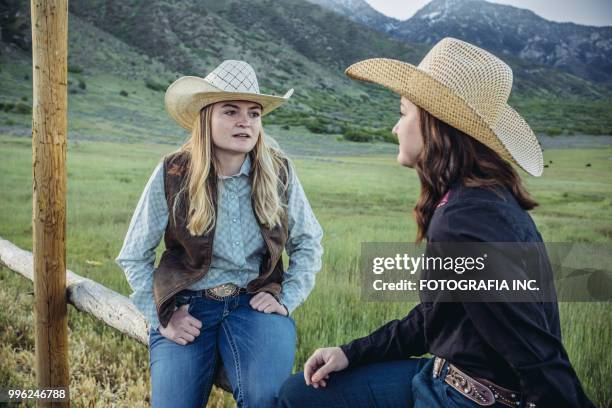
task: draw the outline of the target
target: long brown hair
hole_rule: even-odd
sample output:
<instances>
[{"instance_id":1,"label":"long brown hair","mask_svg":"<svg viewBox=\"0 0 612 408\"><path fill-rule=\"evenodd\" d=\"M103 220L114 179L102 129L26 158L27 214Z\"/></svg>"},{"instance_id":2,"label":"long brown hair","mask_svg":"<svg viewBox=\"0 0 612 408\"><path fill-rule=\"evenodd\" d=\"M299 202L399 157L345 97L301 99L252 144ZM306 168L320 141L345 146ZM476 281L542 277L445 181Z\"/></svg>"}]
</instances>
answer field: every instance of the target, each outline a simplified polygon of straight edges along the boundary
<instances>
[{"instance_id":1,"label":"long brown hair","mask_svg":"<svg viewBox=\"0 0 612 408\"><path fill-rule=\"evenodd\" d=\"M416 161L415 168L421 183L421 191L414 209L414 215L418 228L416 242L420 242L426 237L426 232L434 212L439 202L453 184L457 182L467 187L483 187L493 189L506 188L512 193L521 207L527 211L535 207L539 204L530 196L523 184L519 175L512 165L503 159L494 151L480 142L457 129L436 118L422 108L418 107L419 113L420 127L423 138L423 148Z\"/></svg>"}]
</instances>

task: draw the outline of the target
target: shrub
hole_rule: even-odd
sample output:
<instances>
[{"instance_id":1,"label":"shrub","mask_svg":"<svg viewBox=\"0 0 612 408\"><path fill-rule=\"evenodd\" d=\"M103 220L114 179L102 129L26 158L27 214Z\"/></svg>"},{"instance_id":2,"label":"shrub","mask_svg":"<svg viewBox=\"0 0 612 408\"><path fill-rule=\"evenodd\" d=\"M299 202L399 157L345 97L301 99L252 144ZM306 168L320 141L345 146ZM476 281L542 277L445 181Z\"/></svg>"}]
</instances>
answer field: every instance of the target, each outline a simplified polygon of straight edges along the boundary
<instances>
[{"instance_id":1,"label":"shrub","mask_svg":"<svg viewBox=\"0 0 612 408\"><path fill-rule=\"evenodd\" d=\"M22 103L23 102L18 102L14 105L13 112L20 114L31 114L32 112L32 108L30 105Z\"/></svg>"},{"instance_id":2,"label":"shrub","mask_svg":"<svg viewBox=\"0 0 612 408\"><path fill-rule=\"evenodd\" d=\"M86 83L81 79L79 79L78 87L83 90L87 89L86 88Z\"/></svg>"},{"instance_id":3,"label":"shrub","mask_svg":"<svg viewBox=\"0 0 612 408\"><path fill-rule=\"evenodd\" d=\"M128 95L129 95L127 91L123 90L121 90L120 93L120 95L124 97L128 97Z\"/></svg>"},{"instance_id":4,"label":"shrub","mask_svg":"<svg viewBox=\"0 0 612 408\"><path fill-rule=\"evenodd\" d=\"M319 123L315 123L309 122L311 123L306 123L305 127L310 131L314 133L319 133L317 134L325 133L326 131L325 125L323 125Z\"/></svg>"},{"instance_id":5,"label":"shrub","mask_svg":"<svg viewBox=\"0 0 612 408\"><path fill-rule=\"evenodd\" d=\"M347 129L343 134L343 138L346 140L356 142L370 142L374 140L372 136L373 135L368 134L361 129Z\"/></svg>"},{"instance_id":6,"label":"shrub","mask_svg":"<svg viewBox=\"0 0 612 408\"><path fill-rule=\"evenodd\" d=\"M380 133L380 136L381 140L388 143L399 144L398 138L390 132L388 131L384 131Z\"/></svg>"},{"instance_id":7,"label":"shrub","mask_svg":"<svg viewBox=\"0 0 612 408\"><path fill-rule=\"evenodd\" d=\"M398 140L396 136L392 134L390 130L384 128L382 129L368 129L368 133L369 133L377 140L379 140L388 143L399 144Z\"/></svg>"},{"instance_id":8,"label":"shrub","mask_svg":"<svg viewBox=\"0 0 612 408\"><path fill-rule=\"evenodd\" d=\"M145 83L146 87L153 90L158 92L162 92L165 91L166 87L164 84L161 84L152 80L148 79Z\"/></svg>"},{"instance_id":9,"label":"shrub","mask_svg":"<svg viewBox=\"0 0 612 408\"><path fill-rule=\"evenodd\" d=\"M332 122L326 118L317 117L313 117L308 119L304 122L304 126L310 131L314 133L325 134L334 134L342 132L342 126Z\"/></svg>"},{"instance_id":10,"label":"shrub","mask_svg":"<svg viewBox=\"0 0 612 408\"><path fill-rule=\"evenodd\" d=\"M305 123L305 127L310 131L314 133L327 133L327 123L325 123L325 121L318 118L309 118Z\"/></svg>"}]
</instances>

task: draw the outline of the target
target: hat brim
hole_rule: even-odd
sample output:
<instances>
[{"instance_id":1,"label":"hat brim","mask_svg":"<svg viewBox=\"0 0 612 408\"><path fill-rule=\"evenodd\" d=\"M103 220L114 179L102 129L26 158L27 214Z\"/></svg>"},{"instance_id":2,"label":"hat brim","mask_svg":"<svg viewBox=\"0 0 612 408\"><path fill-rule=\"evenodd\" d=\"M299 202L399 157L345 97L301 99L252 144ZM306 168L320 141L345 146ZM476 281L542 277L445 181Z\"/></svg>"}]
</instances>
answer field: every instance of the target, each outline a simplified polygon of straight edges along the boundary
<instances>
[{"instance_id":1,"label":"hat brim","mask_svg":"<svg viewBox=\"0 0 612 408\"><path fill-rule=\"evenodd\" d=\"M469 135L495 151L503 158L515 163L532 176L541 176L543 168L543 160L541 147L533 131L522 117L507 104L496 124L492 126L458 94L426 72L411 64L401 61L383 58L375 58L358 62L348 67L345 72L351 78L381 85L405 97L437 118Z\"/></svg>"},{"instance_id":2,"label":"hat brim","mask_svg":"<svg viewBox=\"0 0 612 408\"><path fill-rule=\"evenodd\" d=\"M203 107L213 103L225 101L249 101L261 105L262 109L262 117L275 109L286 103L293 93L294 89L291 89L281 96L243 92L230 92L221 90L215 87L202 78L191 76L185 76L178 79L167 88L165 96L165 103L166 109L169 114L179 125L187 130L191 130L195 119Z\"/></svg>"}]
</instances>

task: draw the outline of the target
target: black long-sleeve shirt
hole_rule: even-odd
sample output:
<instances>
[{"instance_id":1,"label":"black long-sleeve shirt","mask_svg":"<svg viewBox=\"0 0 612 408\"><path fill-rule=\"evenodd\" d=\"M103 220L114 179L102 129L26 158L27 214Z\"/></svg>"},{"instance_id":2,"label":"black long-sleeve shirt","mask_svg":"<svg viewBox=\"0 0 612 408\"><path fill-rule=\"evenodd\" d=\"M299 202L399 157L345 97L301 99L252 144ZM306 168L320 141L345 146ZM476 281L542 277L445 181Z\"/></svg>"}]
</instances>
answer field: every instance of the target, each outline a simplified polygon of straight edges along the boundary
<instances>
[{"instance_id":1,"label":"black long-sleeve shirt","mask_svg":"<svg viewBox=\"0 0 612 408\"><path fill-rule=\"evenodd\" d=\"M522 392L526 402L536 403L538 407L593 407L582 388L562 343L558 307L556 302L434 302L421 302L403 319L389 322L369 335L341 346L349 361L349 367L375 362L402 359L429 353L445 358L473 376L490 380L499 385ZM451 189L448 202L436 210L427 231L427 243L440 242L542 242L542 238L529 214L523 210L509 191L503 189L497 193L487 189L456 186ZM542 264L550 265L544 251Z\"/></svg>"}]
</instances>

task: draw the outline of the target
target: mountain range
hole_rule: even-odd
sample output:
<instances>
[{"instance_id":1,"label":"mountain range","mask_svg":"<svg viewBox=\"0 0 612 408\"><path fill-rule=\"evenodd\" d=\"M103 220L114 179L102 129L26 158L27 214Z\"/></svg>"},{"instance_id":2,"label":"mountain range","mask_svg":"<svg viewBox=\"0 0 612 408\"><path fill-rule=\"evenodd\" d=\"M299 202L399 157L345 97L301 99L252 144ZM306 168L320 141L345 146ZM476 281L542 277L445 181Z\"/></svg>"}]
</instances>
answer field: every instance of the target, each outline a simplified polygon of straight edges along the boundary
<instances>
[{"instance_id":1,"label":"mountain range","mask_svg":"<svg viewBox=\"0 0 612 408\"><path fill-rule=\"evenodd\" d=\"M560 23L546 20L529 10L480 0L433 0L418 11L409 19L401 21L385 16L374 9L364 0L308 0L314 3L346 16L355 21L410 43L434 44L442 38L449 36L464 40L486 49L499 56L511 55L525 61L557 68L585 79L608 84L612 83L612 27L595 27L569 23Z\"/></svg>"},{"instance_id":2,"label":"mountain range","mask_svg":"<svg viewBox=\"0 0 612 408\"><path fill-rule=\"evenodd\" d=\"M69 62L70 122L75 134L82 137L160 140L176 139L181 131L167 119L163 104L163 90L180 75L204 75L225 59L243 59L255 67L263 92L281 94L291 87L297 89L290 103L266 117L267 122L286 128L303 128L306 133L337 135L351 129L392 138L389 131L397 119L398 105L397 96L378 86L348 80L343 70L353 62L370 57L387 57L417 63L430 48L434 38L408 39L408 22L391 19L375 11L361 0L227 0L222 2L211 0L70 0L69 5ZM553 134L569 133L612 134L612 93L605 72L591 72L585 62L577 73L545 61L533 61L511 47L508 52L493 49L513 68L515 79L510 103L525 116L536 132ZM29 1L3 0L0 6L0 81L4 83L0 101L0 132L29 126L30 118L23 113L31 95L31 57ZM459 7L460 3L478 0L434 0L416 15L432 14L436 5ZM456 17L475 26L483 24L481 15L461 15ZM496 36L484 30L479 41L497 42ZM503 30L512 30L511 23L506 22Z\"/></svg>"}]
</instances>

